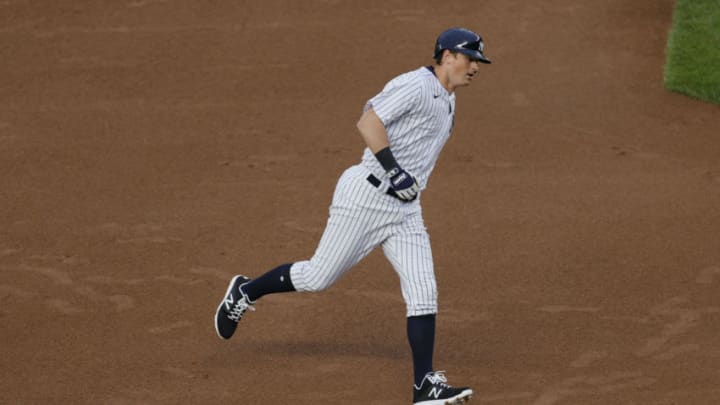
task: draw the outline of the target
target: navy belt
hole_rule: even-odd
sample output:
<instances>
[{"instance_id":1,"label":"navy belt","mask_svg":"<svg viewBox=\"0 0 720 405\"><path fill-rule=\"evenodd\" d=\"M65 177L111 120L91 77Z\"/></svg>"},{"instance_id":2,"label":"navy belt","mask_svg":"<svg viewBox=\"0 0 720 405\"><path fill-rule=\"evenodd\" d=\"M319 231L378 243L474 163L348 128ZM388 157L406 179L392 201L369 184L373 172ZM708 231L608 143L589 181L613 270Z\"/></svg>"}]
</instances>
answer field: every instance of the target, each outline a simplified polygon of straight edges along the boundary
<instances>
[{"instance_id":1,"label":"navy belt","mask_svg":"<svg viewBox=\"0 0 720 405\"><path fill-rule=\"evenodd\" d=\"M372 174L369 174L368 178L367 176L367 181L372 185L377 188L383 183L377 178L377 177ZM388 188L386 192L386 194L387 194L393 197L402 201L403 201L396 193L392 188Z\"/></svg>"}]
</instances>

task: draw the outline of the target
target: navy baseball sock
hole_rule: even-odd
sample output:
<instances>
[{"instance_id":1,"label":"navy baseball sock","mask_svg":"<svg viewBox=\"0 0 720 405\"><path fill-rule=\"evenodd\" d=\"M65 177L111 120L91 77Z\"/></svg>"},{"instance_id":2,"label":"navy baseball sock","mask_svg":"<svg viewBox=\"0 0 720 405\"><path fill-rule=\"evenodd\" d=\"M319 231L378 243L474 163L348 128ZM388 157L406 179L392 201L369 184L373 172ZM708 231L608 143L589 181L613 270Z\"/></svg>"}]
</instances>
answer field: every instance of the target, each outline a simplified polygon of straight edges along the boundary
<instances>
[{"instance_id":1,"label":"navy baseball sock","mask_svg":"<svg viewBox=\"0 0 720 405\"><path fill-rule=\"evenodd\" d=\"M433 356L435 333L435 322L436 318L435 314L411 317L407 317L407 334L413 357L414 375L415 386L419 387L427 373L433 371Z\"/></svg>"},{"instance_id":2,"label":"navy baseball sock","mask_svg":"<svg viewBox=\"0 0 720 405\"><path fill-rule=\"evenodd\" d=\"M296 291L290 279L290 267L293 265L290 263L281 265L269 271L263 275L245 284L241 287L242 291L246 294L249 300L253 302L267 294L287 292Z\"/></svg>"}]
</instances>

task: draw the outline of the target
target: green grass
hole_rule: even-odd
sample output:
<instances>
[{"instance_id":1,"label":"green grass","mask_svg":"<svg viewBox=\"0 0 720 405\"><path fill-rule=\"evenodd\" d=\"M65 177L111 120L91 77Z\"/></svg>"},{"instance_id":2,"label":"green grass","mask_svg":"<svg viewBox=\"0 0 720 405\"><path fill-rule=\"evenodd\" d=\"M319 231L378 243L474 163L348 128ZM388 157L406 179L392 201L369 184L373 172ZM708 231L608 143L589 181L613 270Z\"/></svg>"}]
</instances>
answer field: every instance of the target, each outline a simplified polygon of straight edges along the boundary
<instances>
[{"instance_id":1,"label":"green grass","mask_svg":"<svg viewBox=\"0 0 720 405\"><path fill-rule=\"evenodd\" d=\"M667 57L664 73L665 86L670 90L715 103L720 104L720 0L677 0L673 17L673 26L669 36L667 48Z\"/></svg>"}]
</instances>

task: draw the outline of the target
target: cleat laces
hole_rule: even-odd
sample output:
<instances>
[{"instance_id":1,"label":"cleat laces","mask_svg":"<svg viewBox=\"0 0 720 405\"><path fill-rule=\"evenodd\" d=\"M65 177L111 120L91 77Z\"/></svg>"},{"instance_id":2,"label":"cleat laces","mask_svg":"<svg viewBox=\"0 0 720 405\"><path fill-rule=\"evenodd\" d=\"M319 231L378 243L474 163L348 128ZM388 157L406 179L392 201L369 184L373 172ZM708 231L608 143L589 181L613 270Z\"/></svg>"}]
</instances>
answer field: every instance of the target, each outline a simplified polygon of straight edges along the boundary
<instances>
[{"instance_id":1,"label":"cleat laces","mask_svg":"<svg viewBox=\"0 0 720 405\"><path fill-rule=\"evenodd\" d=\"M435 385L439 385L443 387L444 388L452 388L451 386L447 384L447 379L445 375L444 376L445 371L438 371L431 374L428 374L427 377L431 384Z\"/></svg>"},{"instance_id":2,"label":"cleat laces","mask_svg":"<svg viewBox=\"0 0 720 405\"><path fill-rule=\"evenodd\" d=\"M252 305L248 304L244 296L242 299L238 300L228 314L228 318L235 322L239 322L243 315L247 310L254 311L256 310Z\"/></svg>"}]
</instances>

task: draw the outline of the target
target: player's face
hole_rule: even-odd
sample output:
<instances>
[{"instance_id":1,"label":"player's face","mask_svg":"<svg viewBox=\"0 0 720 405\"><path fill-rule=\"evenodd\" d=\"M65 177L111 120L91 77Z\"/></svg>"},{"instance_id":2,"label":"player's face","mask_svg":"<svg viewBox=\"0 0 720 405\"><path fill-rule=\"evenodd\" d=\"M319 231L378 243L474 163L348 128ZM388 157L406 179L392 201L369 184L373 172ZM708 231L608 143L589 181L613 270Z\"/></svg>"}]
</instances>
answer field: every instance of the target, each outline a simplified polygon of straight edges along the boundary
<instances>
[{"instance_id":1,"label":"player's face","mask_svg":"<svg viewBox=\"0 0 720 405\"><path fill-rule=\"evenodd\" d=\"M471 60L467 55L460 53L453 53L451 57L451 65L449 70L450 82L452 87L468 86L476 76L479 69L479 62L475 60Z\"/></svg>"}]
</instances>

